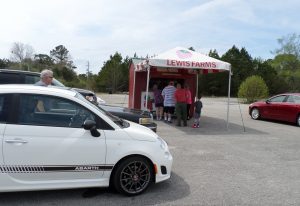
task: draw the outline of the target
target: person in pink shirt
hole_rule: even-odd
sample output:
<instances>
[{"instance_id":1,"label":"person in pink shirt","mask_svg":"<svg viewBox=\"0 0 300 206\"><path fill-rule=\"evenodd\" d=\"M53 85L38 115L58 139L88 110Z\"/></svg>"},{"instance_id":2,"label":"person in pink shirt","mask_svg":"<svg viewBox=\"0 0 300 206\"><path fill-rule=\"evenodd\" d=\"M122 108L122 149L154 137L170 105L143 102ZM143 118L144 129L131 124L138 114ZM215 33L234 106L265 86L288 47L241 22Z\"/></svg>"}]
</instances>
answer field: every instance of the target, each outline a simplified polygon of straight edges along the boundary
<instances>
[{"instance_id":1,"label":"person in pink shirt","mask_svg":"<svg viewBox=\"0 0 300 206\"><path fill-rule=\"evenodd\" d=\"M187 104L187 113L186 111L187 115L187 120L191 119L190 118L190 108L192 103L192 99L191 92L189 87L190 86L186 84L185 87L186 92Z\"/></svg>"}]
</instances>

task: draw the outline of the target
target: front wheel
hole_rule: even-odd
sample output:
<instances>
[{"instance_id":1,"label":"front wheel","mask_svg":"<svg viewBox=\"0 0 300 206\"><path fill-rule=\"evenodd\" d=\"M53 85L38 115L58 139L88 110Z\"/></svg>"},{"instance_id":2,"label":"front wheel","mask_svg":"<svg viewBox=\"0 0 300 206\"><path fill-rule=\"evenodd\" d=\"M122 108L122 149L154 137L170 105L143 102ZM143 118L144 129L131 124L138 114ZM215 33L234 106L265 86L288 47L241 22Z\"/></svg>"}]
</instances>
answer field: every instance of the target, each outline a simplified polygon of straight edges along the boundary
<instances>
[{"instance_id":1,"label":"front wheel","mask_svg":"<svg viewBox=\"0 0 300 206\"><path fill-rule=\"evenodd\" d=\"M120 164L116 170L115 174L114 172L113 182L115 189L119 192L129 196L137 195L145 191L148 187L150 185L153 174L153 170L151 164L145 158L139 157L131 157L120 163Z\"/></svg>"},{"instance_id":2,"label":"front wheel","mask_svg":"<svg viewBox=\"0 0 300 206\"><path fill-rule=\"evenodd\" d=\"M297 118L296 124L298 124L296 125L300 127L300 113Z\"/></svg>"},{"instance_id":3,"label":"front wheel","mask_svg":"<svg viewBox=\"0 0 300 206\"><path fill-rule=\"evenodd\" d=\"M257 108L253 108L251 111L251 118L255 120L256 120L260 118L260 113L258 109Z\"/></svg>"}]
</instances>

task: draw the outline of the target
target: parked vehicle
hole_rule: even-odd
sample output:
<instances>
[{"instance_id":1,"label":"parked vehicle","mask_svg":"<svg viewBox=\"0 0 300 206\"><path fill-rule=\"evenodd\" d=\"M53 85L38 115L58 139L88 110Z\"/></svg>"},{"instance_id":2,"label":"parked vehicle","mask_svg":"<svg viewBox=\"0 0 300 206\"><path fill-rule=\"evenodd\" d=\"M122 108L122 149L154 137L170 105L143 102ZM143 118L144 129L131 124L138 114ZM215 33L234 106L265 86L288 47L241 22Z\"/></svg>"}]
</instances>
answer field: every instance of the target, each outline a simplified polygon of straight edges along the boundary
<instances>
[{"instance_id":1,"label":"parked vehicle","mask_svg":"<svg viewBox=\"0 0 300 206\"><path fill-rule=\"evenodd\" d=\"M287 94L282 94L274 96L265 101L256 102L249 105L249 113L252 119L268 119L284 121L288 122L295 123L299 126L300 126L300 93L285 93Z\"/></svg>"},{"instance_id":2,"label":"parked vehicle","mask_svg":"<svg viewBox=\"0 0 300 206\"><path fill-rule=\"evenodd\" d=\"M169 151L167 143L155 133L149 129L133 122L123 120L105 112L87 100L77 92L73 90L54 87L39 87L31 85L0 85L0 188L0 192L17 191L93 187L101 187L114 186L118 192L128 195L136 195L145 191L152 182L160 182L170 178L173 158ZM40 111L37 106L43 101L44 110Z\"/></svg>"},{"instance_id":3,"label":"parked vehicle","mask_svg":"<svg viewBox=\"0 0 300 206\"><path fill-rule=\"evenodd\" d=\"M118 117L131 121L138 123L151 129L155 132L157 131L157 124L153 121L153 117L151 113L147 111L137 110L133 110L123 107L112 106L108 105L102 105L106 102L99 97L98 98L94 92L88 90L76 88L72 88L77 91L84 96L91 96L91 101L100 107ZM40 73L36 72L24 71L20 70L0 69L0 84L34 84L40 80ZM66 87L62 83L55 79L53 79L52 84L53 86Z\"/></svg>"}]
</instances>

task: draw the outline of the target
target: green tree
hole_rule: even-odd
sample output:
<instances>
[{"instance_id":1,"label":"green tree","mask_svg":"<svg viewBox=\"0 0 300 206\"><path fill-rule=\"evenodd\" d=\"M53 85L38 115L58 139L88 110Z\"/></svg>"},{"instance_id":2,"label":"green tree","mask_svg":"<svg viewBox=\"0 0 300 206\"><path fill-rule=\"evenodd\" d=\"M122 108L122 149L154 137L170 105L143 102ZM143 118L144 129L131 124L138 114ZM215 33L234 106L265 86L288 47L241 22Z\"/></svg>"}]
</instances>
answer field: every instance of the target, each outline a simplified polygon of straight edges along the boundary
<instances>
[{"instance_id":1,"label":"green tree","mask_svg":"<svg viewBox=\"0 0 300 206\"><path fill-rule=\"evenodd\" d=\"M9 68L9 67L11 64L10 60L6 59L0 59L0 68Z\"/></svg>"},{"instance_id":2,"label":"green tree","mask_svg":"<svg viewBox=\"0 0 300 206\"><path fill-rule=\"evenodd\" d=\"M72 87L76 87L78 80L76 72L75 73L74 68L76 68L73 64L73 62L69 53L69 51L65 46L61 45L59 45L54 48L54 49L50 51L50 55L53 60L54 64L52 67L51 67L54 73L55 77L62 81L66 86ZM50 63L48 58L46 57L45 57L48 63Z\"/></svg>"},{"instance_id":3,"label":"green tree","mask_svg":"<svg viewBox=\"0 0 300 206\"><path fill-rule=\"evenodd\" d=\"M243 81L239 88L238 94L238 98L245 99L247 103L250 103L256 101L260 99L265 98L269 95L268 92L268 88L265 82L262 78L262 77L255 75L249 77L244 81Z\"/></svg>"},{"instance_id":4,"label":"green tree","mask_svg":"<svg viewBox=\"0 0 300 206\"><path fill-rule=\"evenodd\" d=\"M52 57L56 63L67 63L69 61L70 57L68 49L64 46L62 45L58 45L60 46L56 46L53 50L50 51L51 58Z\"/></svg>"},{"instance_id":5,"label":"green tree","mask_svg":"<svg viewBox=\"0 0 300 206\"><path fill-rule=\"evenodd\" d=\"M215 58L216 59L220 59L220 57L216 49L212 50L210 50L208 55L211 57Z\"/></svg>"},{"instance_id":6,"label":"green tree","mask_svg":"<svg viewBox=\"0 0 300 206\"><path fill-rule=\"evenodd\" d=\"M281 47L273 52L276 56L271 62L270 60L270 65L275 68L278 73L278 76L283 84L288 86L287 92L288 91L292 92L295 91L299 91L300 89L300 74L299 76L300 70L300 35L298 35L294 33L295 34L290 34L288 35L278 39L278 43Z\"/></svg>"},{"instance_id":7,"label":"green tree","mask_svg":"<svg viewBox=\"0 0 300 206\"><path fill-rule=\"evenodd\" d=\"M251 57L244 47L240 50L236 47L234 46L226 52L222 57L221 60L225 61L230 63L232 67L232 74L233 72L232 80L232 84L231 90L232 95L236 96L240 85L246 78L254 74L253 61L252 57ZM226 87L225 82L224 83L224 87Z\"/></svg>"},{"instance_id":8,"label":"green tree","mask_svg":"<svg viewBox=\"0 0 300 206\"><path fill-rule=\"evenodd\" d=\"M278 39L277 38L278 43L280 46L280 48L274 50L276 51L272 52L276 54L276 55L283 54L290 54L294 55L298 60L300 57L300 35L299 35L295 33L291 33L293 34L289 34Z\"/></svg>"},{"instance_id":9,"label":"green tree","mask_svg":"<svg viewBox=\"0 0 300 206\"><path fill-rule=\"evenodd\" d=\"M97 89L100 91L106 91L108 90L112 92L123 91L128 90L129 60L127 56L123 61L123 59L120 53L116 52L113 56L111 55L109 60L105 62L103 66L96 79L97 84Z\"/></svg>"},{"instance_id":10,"label":"green tree","mask_svg":"<svg viewBox=\"0 0 300 206\"><path fill-rule=\"evenodd\" d=\"M192 51L194 51L196 50L192 47L187 48Z\"/></svg>"},{"instance_id":11,"label":"green tree","mask_svg":"<svg viewBox=\"0 0 300 206\"><path fill-rule=\"evenodd\" d=\"M285 92L288 91L289 86L282 77L278 76L278 73L275 68L271 66L270 62L272 61L271 59L265 61L259 58L257 58L253 60L254 70L254 74L262 77L264 80L269 89L269 93L272 95Z\"/></svg>"},{"instance_id":12,"label":"green tree","mask_svg":"<svg viewBox=\"0 0 300 206\"><path fill-rule=\"evenodd\" d=\"M22 63L25 59L31 59L33 56L34 51L32 46L25 44L24 44L20 42L15 42L12 47L11 50L11 56L12 60L18 62Z\"/></svg>"}]
</instances>

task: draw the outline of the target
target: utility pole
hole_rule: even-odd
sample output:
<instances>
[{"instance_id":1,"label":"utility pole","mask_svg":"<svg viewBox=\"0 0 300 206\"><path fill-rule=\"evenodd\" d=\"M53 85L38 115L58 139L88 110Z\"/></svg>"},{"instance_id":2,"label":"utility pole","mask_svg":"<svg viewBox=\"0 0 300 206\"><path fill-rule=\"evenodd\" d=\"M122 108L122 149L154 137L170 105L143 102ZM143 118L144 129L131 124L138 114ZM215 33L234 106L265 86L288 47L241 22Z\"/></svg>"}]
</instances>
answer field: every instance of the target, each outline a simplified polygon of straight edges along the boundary
<instances>
[{"instance_id":1,"label":"utility pole","mask_svg":"<svg viewBox=\"0 0 300 206\"><path fill-rule=\"evenodd\" d=\"M89 78L90 72L89 67L90 65L88 60L87 63L87 83L86 84L89 90Z\"/></svg>"}]
</instances>

